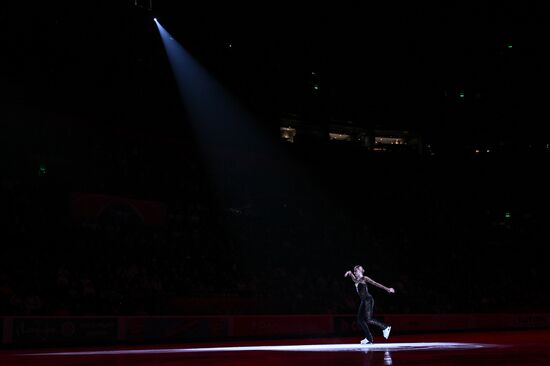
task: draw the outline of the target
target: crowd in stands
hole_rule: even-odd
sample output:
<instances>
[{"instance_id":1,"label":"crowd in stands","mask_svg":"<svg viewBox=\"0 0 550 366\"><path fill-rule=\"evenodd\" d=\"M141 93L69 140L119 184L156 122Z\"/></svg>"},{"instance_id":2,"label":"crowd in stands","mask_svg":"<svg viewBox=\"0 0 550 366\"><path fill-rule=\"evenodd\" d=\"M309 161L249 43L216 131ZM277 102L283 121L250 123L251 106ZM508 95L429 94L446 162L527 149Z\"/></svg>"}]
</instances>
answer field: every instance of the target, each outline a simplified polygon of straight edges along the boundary
<instances>
[{"instance_id":1,"label":"crowd in stands","mask_svg":"<svg viewBox=\"0 0 550 366\"><path fill-rule=\"evenodd\" d=\"M549 233L545 177L516 161L513 166L497 161L464 161L461 166L422 157L385 157L347 151L292 152L286 157L307 167L271 186L253 187L254 180L241 181L238 169L223 182L216 182L197 156L173 149L171 157L152 152L156 147L105 145L40 174L22 174L15 169L1 178L2 245L0 251L0 315L118 315L293 314L355 313L358 299L352 282L342 275L356 264L362 264L371 278L397 290L394 296L372 287L378 313L445 313L543 311L549 307L546 258ZM163 225L119 221L116 216L100 217L91 222L75 222L69 209L73 190L155 200L165 203L168 214ZM510 173L524 172L522 183L512 183ZM262 162L256 171L270 168ZM33 169L33 160L25 166ZM86 164L78 163L83 155Z\"/></svg>"}]
</instances>

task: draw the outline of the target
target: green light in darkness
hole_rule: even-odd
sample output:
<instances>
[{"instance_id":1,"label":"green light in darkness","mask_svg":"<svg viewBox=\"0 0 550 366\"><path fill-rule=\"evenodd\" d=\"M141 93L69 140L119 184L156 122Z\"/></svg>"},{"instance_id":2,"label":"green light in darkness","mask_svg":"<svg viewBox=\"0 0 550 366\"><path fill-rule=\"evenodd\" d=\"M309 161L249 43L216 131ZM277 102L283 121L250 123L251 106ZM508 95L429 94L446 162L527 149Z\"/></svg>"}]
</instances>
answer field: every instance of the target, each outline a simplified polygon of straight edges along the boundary
<instances>
[{"instance_id":1,"label":"green light in darkness","mask_svg":"<svg viewBox=\"0 0 550 366\"><path fill-rule=\"evenodd\" d=\"M40 176L45 176L47 171L46 166L44 163L42 163L39 165L38 174Z\"/></svg>"}]
</instances>

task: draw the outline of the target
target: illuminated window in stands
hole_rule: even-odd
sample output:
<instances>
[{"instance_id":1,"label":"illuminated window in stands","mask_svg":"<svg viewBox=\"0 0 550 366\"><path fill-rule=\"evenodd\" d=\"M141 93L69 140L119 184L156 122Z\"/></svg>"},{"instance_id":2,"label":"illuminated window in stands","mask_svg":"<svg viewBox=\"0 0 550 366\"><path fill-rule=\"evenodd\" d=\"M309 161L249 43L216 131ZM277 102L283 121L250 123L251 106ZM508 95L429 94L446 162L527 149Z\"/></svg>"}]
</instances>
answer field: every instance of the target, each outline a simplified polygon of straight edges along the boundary
<instances>
[{"instance_id":1,"label":"illuminated window in stands","mask_svg":"<svg viewBox=\"0 0 550 366\"><path fill-rule=\"evenodd\" d=\"M280 130L281 135L282 139L283 139L288 142L293 143L296 135L296 129L291 127L281 127Z\"/></svg>"},{"instance_id":2,"label":"illuminated window in stands","mask_svg":"<svg viewBox=\"0 0 550 366\"><path fill-rule=\"evenodd\" d=\"M406 140L402 138L390 137L375 137L375 144L380 145L405 145L407 144Z\"/></svg>"},{"instance_id":3,"label":"illuminated window in stands","mask_svg":"<svg viewBox=\"0 0 550 366\"><path fill-rule=\"evenodd\" d=\"M329 136L330 140L343 141L351 141L352 139L351 135L347 134L333 133L329 133Z\"/></svg>"}]
</instances>

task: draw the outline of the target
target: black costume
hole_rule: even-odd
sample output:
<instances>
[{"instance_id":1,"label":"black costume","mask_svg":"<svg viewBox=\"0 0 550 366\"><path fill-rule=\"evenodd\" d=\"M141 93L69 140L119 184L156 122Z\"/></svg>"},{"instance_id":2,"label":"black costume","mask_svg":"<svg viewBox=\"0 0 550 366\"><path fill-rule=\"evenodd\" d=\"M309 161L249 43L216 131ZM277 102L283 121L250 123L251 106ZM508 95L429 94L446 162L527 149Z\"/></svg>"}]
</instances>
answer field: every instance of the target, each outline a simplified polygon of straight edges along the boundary
<instances>
[{"instance_id":1,"label":"black costume","mask_svg":"<svg viewBox=\"0 0 550 366\"><path fill-rule=\"evenodd\" d=\"M382 322L373 318L373 314L374 300L372 296L369 292L366 284L360 282L356 284L356 288L359 296L361 300L358 311L357 317L357 321L359 325L362 329L365 334L367 340L372 343L373 341L373 337L368 327L368 323L376 326L383 330L387 328L388 326Z\"/></svg>"}]
</instances>

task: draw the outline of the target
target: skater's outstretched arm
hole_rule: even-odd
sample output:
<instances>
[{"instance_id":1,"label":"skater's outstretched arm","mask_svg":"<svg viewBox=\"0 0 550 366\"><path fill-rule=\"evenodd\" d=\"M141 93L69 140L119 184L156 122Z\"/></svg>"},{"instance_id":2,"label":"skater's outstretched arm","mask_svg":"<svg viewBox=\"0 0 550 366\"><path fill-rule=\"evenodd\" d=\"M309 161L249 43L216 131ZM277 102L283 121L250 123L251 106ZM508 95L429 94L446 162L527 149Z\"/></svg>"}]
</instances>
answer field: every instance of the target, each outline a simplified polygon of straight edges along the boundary
<instances>
[{"instance_id":1,"label":"skater's outstretched arm","mask_svg":"<svg viewBox=\"0 0 550 366\"><path fill-rule=\"evenodd\" d=\"M383 285L378 283L370 278L366 276L363 276L363 278L366 282L371 284L382 289L383 289L389 293L395 293L395 292L394 288L389 288Z\"/></svg>"},{"instance_id":2,"label":"skater's outstretched arm","mask_svg":"<svg viewBox=\"0 0 550 366\"><path fill-rule=\"evenodd\" d=\"M369 283L377 287L381 288L390 293L395 293L395 292L394 288L389 288L383 285L378 283L370 278L366 276L364 276L364 270L362 266L358 265L354 268L354 271L347 271L344 276L346 277L350 276L353 281L355 284L362 283Z\"/></svg>"}]
</instances>

